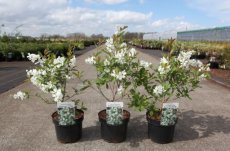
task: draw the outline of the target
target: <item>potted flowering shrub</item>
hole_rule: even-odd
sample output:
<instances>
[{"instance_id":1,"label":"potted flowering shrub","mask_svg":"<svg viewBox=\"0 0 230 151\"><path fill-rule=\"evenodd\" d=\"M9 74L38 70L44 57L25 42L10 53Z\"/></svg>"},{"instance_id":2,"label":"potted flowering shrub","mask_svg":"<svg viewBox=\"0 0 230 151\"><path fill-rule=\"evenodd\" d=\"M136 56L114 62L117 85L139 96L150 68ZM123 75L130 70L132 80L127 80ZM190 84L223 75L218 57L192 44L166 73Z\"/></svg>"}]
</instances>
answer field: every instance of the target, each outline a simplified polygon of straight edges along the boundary
<instances>
[{"instance_id":1,"label":"potted flowering shrub","mask_svg":"<svg viewBox=\"0 0 230 151\"><path fill-rule=\"evenodd\" d=\"M134 85L132 83L134 77L137 69L139 68L140 64L137 58L137 54L135 48L129 48L123 39L125 27L120 27L113 36L106 41L105 46L94 55L86 59L86 63L93 65L96 69L97 73L97 77L91 84L94 90L98 91L108 102L106 104L106 108L98 113L99 119L101 123L101 135L103 139L109 142L118 143L124 141L126 138L127 126L130 118L130 114L127 110L123 110L123 103L124 99L128 98L131 89L134 89ZM142 61L143 64L147 62ZM120 100L122 102L116 102Z\"/></svg>"},{"instance_id":2,"label":"potted flowering shrub","mask_svg":"<svg viewBox=\"0 0 230 151\"><path fill-rule=\"evenodd\" d=\"M26 70L27 75L31 82L45 93L50 93L53 99L54 100L50 101L38 95L39 97L48 103L57 103L57 111L52 114L52 119L55 126L56 134L58 141L65 143L70 143L75 142L81 138L82 132L82 122L84 117L84 113L81 109L85 109L82 104L79 109L77 109L79 100L74 99L74 96L78 94L79 92L87 87L83 87L79 89L75 89L75 92L72 94L67 94L66 89L67 81L73 77L73 75L78 75L80 78L80 72L76 68L75 64L76 60L75 56L69 50L68 57L57 57L53 54L46 51L44 56L37 54L28 54L27 58L36 65L34 69ZM14 99L23 99L28 97L28 93L20 91L14 95Z\"/></svg>"},{"instance_id":3,"label":"potted flowering shrub","mask_svg":"<svg viewBox=\"0 0 230 151\"><path fill-rule=\"evenodd\" d=\"M141 81L137 78L135 82L143 85L145 92L143 93L133 91L130 106L138 108L140 110L147 109L146 117L148 122L148 136L154 141L160 143L168 143L172 141L174 133L175 126L177 122L177 116L176 112L179 105L175 103L169 104L165 103L178 98L185 97L191 99L189 93L199 86L200 81L205 78L209 77L209 65L203 65L199 60L191 59L192 51L187 52L181 51L178 56L169 56L161 58L159 67L156 69L151 68L151 70L147 71L144 77Z\"/></svg>"}]
</instances>

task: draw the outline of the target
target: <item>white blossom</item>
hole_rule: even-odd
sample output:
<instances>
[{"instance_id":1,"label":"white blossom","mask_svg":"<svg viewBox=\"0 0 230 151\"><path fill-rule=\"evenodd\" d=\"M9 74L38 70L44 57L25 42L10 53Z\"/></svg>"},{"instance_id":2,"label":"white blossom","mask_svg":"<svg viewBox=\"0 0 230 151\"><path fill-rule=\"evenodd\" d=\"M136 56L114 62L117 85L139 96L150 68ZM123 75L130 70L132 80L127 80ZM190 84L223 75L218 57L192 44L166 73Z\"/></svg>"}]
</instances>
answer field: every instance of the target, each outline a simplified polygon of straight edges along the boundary
<instances>
[{"instance_id":1,"label":"white blossom","mask_svg":"<svg viewBox=\"0 0 230 151\"><path fill-rule=\"evenodd\" d=\"M104 69L105 73L109 73L111 71L108 69Z\"/></svg>"},{"instance_id":2,"label":"white blossom","mask_svg":"<svg viewBox=\"0 0 230 151\"><path fill-rule=\"evenodd\" d=\"M90 57L86 59L85 60L86 63L89 64L96 64L95 57L93 56L91 57Z\"/></svg>"},{"instance_id":3,"label":"white blossom","mask_svg":"<svg viewBox=\"0 0 230 151\"><path fill-rule=\"evenodd\" d=\"M107 39L105 44L107 51L112 52L115 48L113 44L113 38L112 37L108 39Z\"/></svg>"},{"instance_id":4,"label":"white blossom","mask_svg":"<svg viewBox=\"0 0 230 151\"><path fill-rule=\"evenodd\" d=\"M168 64L170 62L164 57L162 57L160 61L160 64Z\"/></svg>"},{"instance_id":5,"label":"white blossom","mask_svg":"<svg viewBox=\"0 0 230 151\"><path fill-rule=\"evenodd\" d=\"M121 80L125 78L127 73L125 72L127 71L123 71L116 73L116 72L114 69L111 74L111 76L115 77L116 79Z\"/></svg>"},{"instance_id":6,"label":"white blossom","mask_svg":"<svg viewBox=\"0 0 230 151\"><path fill-rule=\"evenodd\" d=\"M189 69L189 66L194 63L193 59L191 62L191 59L190 59L193 52L194 51L189 51L187 52L181 51L177 59L180 61L181 65L181 67L186 68L184 69Z\"/></svg>"},{"instance_id":7,"label":"white blossom","mask_svg":"<svg viewBox=\"0 0 230 151\"><path fill-rule=\"evenodd\" d=\"M161 85L159 85L155 87L153 91L157 96L158 96L164 93L165 91L164 87Z\"/></svg>"},{"instance_id":8,"label":"white blossom","mask_svg":"<svg viewBox=\"0 0 230 151\"><path fill-rule=\"evenodd\" d=\"M110 65L110 63L106 58L104 61L104 65L106 66Z\"/></svg>"},{"instance_id":9,"label":"white blossom","mask_svg":"<svg viewBox=\"0 0 230 151\"><path fill-rule=\"evenodd\" d=\"M17 93L13 95L13 98L16 99L24 100L24 99L28 98L28 96L25 92L19 91Z\"/></svg>"},{"instance_id":10,"label":"white blossom","mask_svg":"<svg viewBox=\"0 0 230 151\"><path fill-rule=\"evenodd\" d=\"M70 60L69 64L70 68L74 68L76 63L76 57L74 55Z\"/></svg>"},{"instance_id":11,"label":"white blossom","mask_svg":"<svg viewBox=\"0 0 230 151\"><path fill-rule=\"evenodd\" d=\"M65 61L65 57L62 57L58 56L57 58L53 60L53 64L56 65L57 68L59 68L64 65Z\"/></svg>"},{"instance_id":12,"label":"white blossom","mask_svg":"<svg viewBox=\"0 0 230 151\"><path fill-rule=\"evenodd\" d=\"M132 47L129 51L128 55L131 57L135 56L136 52L137 51L133 48Z\"/></svg>"},{"instance_id":13,"label":"white blossom","mask_svg":"<svg viewBox=\"0 0 230 151\"><path fill-rule=\"evenodd\" d=\"M121 45L121 47L127 47L127 45L124 41Z\"/></svg>"},{"instance_id":14,"label":"white blossom","mask_svg":"<svg viewBox=\"0 0 230 151\"><path fill-rule=\"evenodd\" d=\"M117 59L119 63L124 64L125 62L125 57L124 59L125 55L125 52L123 51L119 52L116 52L114 58L116 58Z\"/></svg>"},{"instance_id":15,"label":"white blossom","mask_svg":"<svg viewBox=\"0 0 230 151\"><path fill-rule=\"evenodd\" d=\"M56 102L60 102L63 101L63 95L61 89L55 89L51 92L53 98L54 98L55 103Z\"/></svg>"},{"instance_id":16,"label":"white blossom","mask_svg":"<svg viewBox=\"0 0 230 151\"><path fill-rule=\"evenodd\" d=\"M206 79L207 76L205 74L201 74L199 77L199 79L200 81Z\"/></svg>"},{"instance_id":17,"label":"white blossom","mask_svg":"<svg viewBox=\"0 0 230 151\"><path fill-rule=\"evenodd\" d=\"M117 92L118 94L122 94L124 90L123 86L119 86L117 90Z\"/></svg>"},{"instance_id":18,"label":"white blossom","mask_svg":"<svg viewBox=\"0 0 230 151\"><path fill-rule=\"evenodd\" d=\"M31 54L29 52L27 58L32 62L36 64L40 62L41 58L41 56L37 54Z\"/></svg>"},{"instance_id":19,"label":"white blossom","mask_svg":"<svg viewBox=\"0 0 230 151\"><path fill-rule=\"evenodd\" d=\"M165 65L167 66L161 65L158 67L158 72L161 74L165 74L169 72L170 70L170 65Z\"/></svg>"},{"instance_id":20,"label":"white blossom","mask_svg":"<svg viewBox=\"0 0 230 151\"><path fill-rule=\"evenodd\" d=\"M140 61L140 66L143 66L144 68L148 68L152 63L147 62L143 60Z\"/></svg>"}]
</instances>

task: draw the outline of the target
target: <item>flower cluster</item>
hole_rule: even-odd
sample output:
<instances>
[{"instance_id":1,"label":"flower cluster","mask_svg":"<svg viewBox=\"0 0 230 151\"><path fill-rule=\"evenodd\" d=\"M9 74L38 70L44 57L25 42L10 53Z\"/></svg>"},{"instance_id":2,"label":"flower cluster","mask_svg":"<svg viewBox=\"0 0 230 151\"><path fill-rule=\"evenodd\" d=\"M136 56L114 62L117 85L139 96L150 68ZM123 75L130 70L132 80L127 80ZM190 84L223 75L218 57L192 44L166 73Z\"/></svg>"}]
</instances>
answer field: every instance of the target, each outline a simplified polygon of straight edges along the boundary
<instances>
[{"instance_id":1,"label":"flower cluster","mask_svg":"<svg viewBox=\"0 0 230 151\"><path fill-rule=\"evenodd\" d=\"M185 52L181 51L177 57L169 55L161 58L159 66L155 69L152 75L147 73L151 72L152 68L151 68L145 72L142 72L141 76L139 76L143 78L136 78L135 82L139 85L141 85L145 88L146 92L137 92L133 91L131 106L136 107L140 110L147 109L151 113L158 111L161 111L162 104L166 102L171 98L176 98L185 97L190 98L189 93L199 86L200 81L209 77L209 65L204 65L200 60L191 59L192 51ZM142 66L148 67L148 63L140 62ZM161 106L159 108L159 103L156 102L160 102Z\"/></svg>"},{"instance_id":2,"label":"flower cluster","mask_svg":"<svg viewBox=\"0 0 230 151\"><path fill-rule=\"evenodd\" d=\"M50 93L53 98L54 102L60 102L64 101L65 89L67 80L71 79L75 70L76 59L74 55L68 58L58 56L57 58L55 55L51 54L47 56L42 56L38 54L29 54L27 57L32 63L40 65L33 69L27 70L26 70L28 78L30 78L30 81L36 86L44 92L46 93ZM26 95L22 95L23 93L19 91L15 96L14 98L21 98L21 99Z\"/></svg>"},{"instance_id":3,"label":"flower cluster","mask_svg":"<svg viewBox=\"0 0 230 151\"><path fill-rule=\"evenodd\" d=\"M128 96L128 90L132 89L134 83L132 83L133 78L135 78L135 73L137 72L144 67L144 68L148 68L152 64L141 60L143 61L139 61L137 58L137 51L133 48L129 48L127 44L124 41L123 37L125 28L118 28L118 29L113 36L106 40L105 46L102 50L98 52L94 55L90 57L85 59L85 62L92 65L96 67L97 75L97 79L95 80L96 88L98 88L100 93L109 101L113 101L118 100L124 97L124 96ZM104 85L106 88L111 90L112 95L106 96L101 89ZM112 96L112 98L108 97Z\"/></svg>"},{"instance_id":4,"label":"flower cluster","mask_svg":"<svg viewBox=\"0 0 230 151\"><path fill-rule=\"evenodd\" d=\"M93 56L88 58L84 61L88 64L96 64L95 57Z\"/></svg>"},{"instance_id":5,"label":"flower cluster","mask_svg":"<svg viewBox=\"0 0 230 151\"><path fill-rule=\"evenodd\" d=\"M143 68L148 68L153 64L148 62L147 62L143 60L140 61L140 66L145 67Z\"/></svg>"},{"instance_id":6,"label":"flower cluster","mask_svg":"<svg viewBox=\"0 0 230 151\"><path fill-rule=\"evenodd\" d=\"M28 98L28 94L24 92L20 91L17 92L17 93L13 95L14 100L15 99L19 99L23 100L27 98Z\"/></svg>"},{"instance_id":7,"label":"flower cluster","mask_svg":"<svg viewBox=\"0 0 230 151\"><path fill-rule=\"evenodd\" d=\"M161 85L159 85L155 87L153 91L155 94L155 95L159 96L163 94L165 91L164 87Z\"/></svg>"},{"instance_id":8,"label":"flower cluster","mask_svg":"<svg viewBox=\"0 0 230 151\"><path fill-rule=\"evenodd\" d=\"M201 61L193 59L191 59L191 55L193 54L192 50L187 52L181 51L178 57L171 56L161 58L159 68L158 66L157 73L158 73L157 78L159 78L154 80L161 82L160 83L160 87L156 86L154 90L154 94L159 97L159 92L163 92L162 93L166 92L166 91L170 93L177 92L177 96L184 96L188 95L188 92L193 90L194 88L198 86L199 81L204 79L208 77L209 74L206 72L210 71L209 66L210 65L204 65ZM165 85L167 86L167 90L162 91L162 87L161 85ZM170 94L165 94L162 99L165 100L165 98ZM179 85L181 85L182 90L180 90ZM188 87L192 87L191 89ZM161 91L156 91L159 90Z\"/></svg>"},{"instance_id":9,"label":"flower cluster","mask_svg":"<svg viewBox=\"0 0 230 151\"><path fill-rule=\"evenodd\" d=\"M158 68L158 72L161 74L167 74L167 73L170 69L170 65L168 60L164 57L162 58L161 58L159 67Z\"/></svg>"},{"instance_id":10,"label":"flower cluster","mask_svg":"<svg viewBox=\"0 0 230 151\"><path fill-rule=\"evenodd\" d=\"M127 73L125 72L127 71L123 71L116 73L116 72L114 69L111 74L111 76L117 78L115 79L120 80L125 79Z\"/></svg>"}]
</instances>

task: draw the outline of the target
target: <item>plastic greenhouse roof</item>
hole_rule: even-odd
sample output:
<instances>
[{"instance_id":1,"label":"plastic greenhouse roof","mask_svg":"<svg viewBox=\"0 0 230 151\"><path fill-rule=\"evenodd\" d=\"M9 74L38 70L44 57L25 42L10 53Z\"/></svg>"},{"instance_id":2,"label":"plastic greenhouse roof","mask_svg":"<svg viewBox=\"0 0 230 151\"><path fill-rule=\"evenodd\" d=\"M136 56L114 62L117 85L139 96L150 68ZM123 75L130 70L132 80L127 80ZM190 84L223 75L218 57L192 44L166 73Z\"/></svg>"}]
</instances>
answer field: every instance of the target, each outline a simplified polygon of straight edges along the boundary
<instances>
[{"instance_id":1,"label":"plastic greenhouse roof","mask_svg":"<svg viewBox=\"0 0 230 151\"><path fill-rule=\"evenodd\" d=\"M198 32L205 31L218 30L222 30L229 29L230 31L230 26L226 26L224 27L220 27L210 28L204 29L192 30L186 31L176 32L179 33L187 33Z\"/></svg>"}]
</instances>

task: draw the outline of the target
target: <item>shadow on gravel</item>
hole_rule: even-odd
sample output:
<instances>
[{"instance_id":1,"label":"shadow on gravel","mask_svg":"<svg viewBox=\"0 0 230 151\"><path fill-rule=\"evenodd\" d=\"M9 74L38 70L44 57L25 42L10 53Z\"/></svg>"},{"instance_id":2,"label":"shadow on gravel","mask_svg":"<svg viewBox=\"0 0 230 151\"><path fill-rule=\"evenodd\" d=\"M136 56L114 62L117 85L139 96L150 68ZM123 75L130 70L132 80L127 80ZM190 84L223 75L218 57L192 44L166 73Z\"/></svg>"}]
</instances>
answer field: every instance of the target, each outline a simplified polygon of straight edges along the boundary
<instances>
[{"instance_id":1,"label":"shadow on gravel","mask_svg":"<svg viewBox=\"0 0 230 151\"><path fill-rule=\"evenodd\" d=\"M127 140L125 141L129 142L131 147L138 147L143 140L148 139L147 132L147 125L146 116L144 115L143 115L130 119L130 121L128 127Z\"/></svg>"},{"instance_id":2,"label":"shadow on gravel","mask_svg":"<svg viewBox=\"0 0 230 151\"><path fill-rule=\"evenodd\" d=\"M229 134L230 132L230 118L218 115L208 115L208 113L202 112L195 112L191 110L190 111L184 112L183 111L180 119L179 119L177 124L176 127L174 141L186 141L191 140L208 137L216 134L217 133L222 133Z\"/></svg>"},{"instance_id":3,"label":"shadow on gravel","mask_svg":"<svg viewBox=\"0 0 230 151\"><path fill-rule=\"evenodd\" d=\"M83 142L86 141L90 141L102 139L101 136L100 129L100 125L99 121L97 121L95 126L87 127L86 127L82 129L82 137L81 141Z\"/></svg>"}]
</instances>

